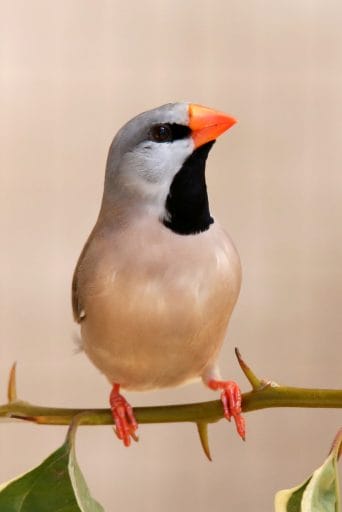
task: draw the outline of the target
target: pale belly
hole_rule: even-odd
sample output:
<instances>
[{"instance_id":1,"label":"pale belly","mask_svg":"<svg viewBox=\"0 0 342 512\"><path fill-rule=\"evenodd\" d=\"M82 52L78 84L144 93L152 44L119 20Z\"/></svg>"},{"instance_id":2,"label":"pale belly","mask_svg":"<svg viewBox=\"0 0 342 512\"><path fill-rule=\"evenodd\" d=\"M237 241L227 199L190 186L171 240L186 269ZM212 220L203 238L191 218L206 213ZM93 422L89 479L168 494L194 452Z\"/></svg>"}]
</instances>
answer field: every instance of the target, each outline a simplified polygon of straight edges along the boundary
<instances>
[{"instance_id":1,"label":"pale belly","mask_svg":"<svg viewBox=\"0 0 342 512\"><path fill-rule=\"evenodd\" d=\"M122 258L116 250L111 261L104 261L98 265L93 282L89 283L85 303L86 316L80 325L84 349L88 356L112 383L119 383L124 389L143 390L178 385L202 375L206 368L215 362L225 334L228 322L239 292L240 282L240 269L239 260L234 248L228 242L222 247L215 246L215 235L212 247L205 243L200 246L189 245L190 249L179 252L177 258L171 258L169 252L165 253L157 246L148 251L149 258Z\"/></svg>"}]
</instances>

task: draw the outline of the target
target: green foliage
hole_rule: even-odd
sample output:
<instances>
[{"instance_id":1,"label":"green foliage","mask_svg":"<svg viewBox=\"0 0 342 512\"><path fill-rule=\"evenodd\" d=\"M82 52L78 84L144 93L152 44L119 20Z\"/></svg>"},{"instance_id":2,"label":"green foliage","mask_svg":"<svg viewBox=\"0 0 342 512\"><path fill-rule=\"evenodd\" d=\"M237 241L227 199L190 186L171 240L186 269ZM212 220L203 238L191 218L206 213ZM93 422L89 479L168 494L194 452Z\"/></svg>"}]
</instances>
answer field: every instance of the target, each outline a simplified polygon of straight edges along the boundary
<instances>
[{"instance_id":1,"label":"green foliage","mask_svg":"<svg viewBox=\"0 0 342 512\"><path fill-rule=\"evenodd\" d=\"M306 482L294 488L280 491L276 494L275 501L275 512L340 512L340 507L339 486L337 460L342 446L342 431L340 431L336 439L330 454L324 462L312 475Z\"/></svg>"},{"instance_id":2,"label":"green foliage","mask_svg":"<svg viewBox=\"0 0 342 512\"><path fill-rule=\"evenodd\" d=\"M103 508L91 497L87 485L76 461L74 445L74 432L76 428L75 422L69 431L66 442L37 467L23 475L0 486L0 512L103 512Z\"/></svg>"}]
</instances>

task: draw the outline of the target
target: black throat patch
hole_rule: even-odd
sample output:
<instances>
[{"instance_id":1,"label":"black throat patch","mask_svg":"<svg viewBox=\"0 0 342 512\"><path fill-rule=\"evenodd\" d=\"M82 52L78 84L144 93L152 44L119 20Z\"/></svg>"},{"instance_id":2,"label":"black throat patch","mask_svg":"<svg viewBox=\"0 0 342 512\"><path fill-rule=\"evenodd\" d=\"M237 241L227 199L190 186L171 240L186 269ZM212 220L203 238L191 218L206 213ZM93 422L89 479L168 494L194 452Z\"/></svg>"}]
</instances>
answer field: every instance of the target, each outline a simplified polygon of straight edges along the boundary
<instances>
[{"instance_id":1,"label":"black throat patch","mask_svg":"<svg viewBox=\"0 0 342 512\"><path fill-rule=\"evenodd\" d=\"M175 176L171 185L169 194L166 201L166 208L169 218L163 221L164 225L178 234L187 235L199 233L207 230L214 221L210 214L205 176L205 167L208 154L215 141L211 141L196 149L186 160L180 170Z\"/></svg>"}]
</instances>

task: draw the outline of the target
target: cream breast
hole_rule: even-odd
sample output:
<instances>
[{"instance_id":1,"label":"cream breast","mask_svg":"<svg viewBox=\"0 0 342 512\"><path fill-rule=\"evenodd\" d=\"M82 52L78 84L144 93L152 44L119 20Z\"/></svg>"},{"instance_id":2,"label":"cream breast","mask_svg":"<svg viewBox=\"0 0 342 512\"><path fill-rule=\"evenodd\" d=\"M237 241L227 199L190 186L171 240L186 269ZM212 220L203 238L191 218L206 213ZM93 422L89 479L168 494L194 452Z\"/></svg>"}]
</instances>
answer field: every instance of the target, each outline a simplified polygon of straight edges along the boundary
<instances>
[{"instance_id":1,"label":"cream breast","mask_svg":"<svg viewBox=\"0 0 342 512\"><path fill-rule=\"evenodd\" d=\"M161 224L148 217L140 220L122 230L112 231L111 236L101 236L101 230L89 246L86 257L87 268L91 265L93 270L82 277L82 267L78 279L83 280L85 317L81 326L84 349L95 364L112 382L119 382L128 389L145 389L176 385L200 376L204 369L215 358L222 343L229 318L239 293L241 276L239 257L232 243L219 224L215 223L205 232L191 236L176 235Z\"/></svg>"}]
</instances>

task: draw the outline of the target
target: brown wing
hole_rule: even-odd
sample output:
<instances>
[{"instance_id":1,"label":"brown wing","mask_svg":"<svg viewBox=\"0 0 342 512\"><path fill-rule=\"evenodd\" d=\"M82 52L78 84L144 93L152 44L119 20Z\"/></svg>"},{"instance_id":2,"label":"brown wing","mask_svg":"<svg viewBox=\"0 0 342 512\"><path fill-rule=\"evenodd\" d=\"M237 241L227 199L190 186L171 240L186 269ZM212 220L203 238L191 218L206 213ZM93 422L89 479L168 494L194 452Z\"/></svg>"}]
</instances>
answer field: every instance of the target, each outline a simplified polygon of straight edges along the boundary
<instances>
[{"instance_id":1,"label":"brown wing","mask_svg":"<svg viewBox=\"0 0 342 512\"><path fill-rule=\"evenodd\" d=\"M110 225L113 226L113 220L115 217L115 225L118 226L122 225L122 218L120 214L120 210L111 205L110 211L107 213L105 209L102 205L99 216L95 225L86 242L78 260L74 273L72 283L72 301L73 315L76 322L81 323L86 315L85 307L82 299L82 295L84 288L84 276L88 274L84 270L90 270L83 267L85 258L92 243L95 237L99 237L100 240L104 236L109 224L108 221L108 216L111 220ZM88 261L85 265L89 265Z\"/></svg>"},{"instance_id":2,"label":"brown wing","mask_svg":"<svg viewBox=\"0 0 342 512\"><path fill-rule=\"evenodd\" d=\"M79 272L83 262L85 256L87 252L94 235L95 230L95 226L88 238L83 248L78 260L76 267L74 271L72 282L72 303L73 315L75 322L80 323L85 317L85 313L84 306L82 303L82 297L80 292L79 281Z\"/></svg>"}]
</instances>

